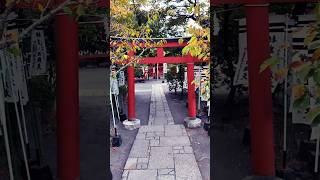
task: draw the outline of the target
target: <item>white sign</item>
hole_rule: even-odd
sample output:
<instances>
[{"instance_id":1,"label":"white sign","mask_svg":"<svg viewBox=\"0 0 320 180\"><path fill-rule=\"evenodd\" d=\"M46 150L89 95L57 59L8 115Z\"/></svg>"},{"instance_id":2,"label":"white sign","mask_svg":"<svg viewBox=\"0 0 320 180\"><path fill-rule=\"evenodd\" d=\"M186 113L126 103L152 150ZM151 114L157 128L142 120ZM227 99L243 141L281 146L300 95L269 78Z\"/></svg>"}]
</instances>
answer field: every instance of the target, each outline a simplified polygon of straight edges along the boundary
<instances>
[{"instance_id":1,"label":"white sign","mask_svg":"<svg viewBox=\"0 0 320 180\"><path fill-rule=\"evenodd\" d=\"M9 50L1 50L0 53L0 58L2 65L4 65L3 71L4 77L4 90L5 100L8 102L15 102L19 101L19 94L23 105L26 105L29 99L27 88L27 85L25 71L23 64L23 61L21 52L17 53L11 53L7 51ZM11 30L6 33L14 34L18 34L18 30ZM18 44L12 44L10 48L14 48L19 49L19 48Z\"/></svg>"},{"instance_id":2,"label":"white sign","mask_svg":"<svg viewBox=\"0 0 320 180\"><path fill-rule=\"evenodd\" d=\"M167 63L163 63L163 72L166 73L167 73Z\"/></svg>"},{"instance_id":3,"label":"white sign","mask_svg":"<svg viewBox=\"0 0 320 180\"><path fill-rule=\"evenodd\" d=\"M110 78L110 82L111 94L118 95L119 93L119 91L118 82L116 78Z\"/></svg>"},{"instance_id":4,"label":"white sign","mask_svg":"<svg viewBox=\"0 0 320 180\"><path fill-rule=\"evenodd\" d=\"M240 25L239 32L240 30L239 37L239 59L236 68L236 70L233 83L235 85L243 85L248 86L248 68L247 61L248 57L247 56L247 42L246 23L245 19L241 19L239 22L239 27ZM276 56L280 58L284 58L284 49L279 48L285 44L285 29L286 25L285 16L283 15L273 15L269 17L270 21L270 37L269 35L270 45L272 55ZM278 82L277 80L272 79L272 92L274 91L277 86ZM284 65L279 63L278 67L283 67ZM290 39L287 41L291 41Z\"/></svg>"},{"instance_id":5,"label":"white sign","mask_svg":"<svg viewBox=\"0 0 320 180\"><path fill-rule=\"evenodd\" d=\"M119 74L118 82L119 80L119 86L124 86L125 84L125 78L124 71L120 71Z\"/></svg>"}]
</instances>

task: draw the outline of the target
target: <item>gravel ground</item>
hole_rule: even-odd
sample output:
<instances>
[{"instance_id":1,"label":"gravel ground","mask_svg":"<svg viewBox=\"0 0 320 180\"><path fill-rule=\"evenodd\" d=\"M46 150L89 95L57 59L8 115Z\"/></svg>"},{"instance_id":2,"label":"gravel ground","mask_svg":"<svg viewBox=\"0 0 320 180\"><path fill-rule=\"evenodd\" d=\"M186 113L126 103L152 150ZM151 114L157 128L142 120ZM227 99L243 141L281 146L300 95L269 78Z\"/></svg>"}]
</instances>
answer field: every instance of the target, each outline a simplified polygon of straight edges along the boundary
<instances>
[{"instance_id":1,"label":"gravel ground","mask_svg":"<svg viewBox=\"0 0 320 180\"><path fill-rule=\"evenodd\" d=\"M214 110L213 133L214 140L213 143L213 160L211 165L213 169L213 179L222 180L239 180L251 174L250 161L250 154L249 147L242 144L243 136L243 131L247 124L249 120L246 113L246 106L240 106L233 109L232 116L232 120L226 120L225 117L228 117L228 113L230 113L230 110L224 106L228 93L227 91L216 91L214 99Z\"/></svg>"},{"instance_id":2,"label":"gravel ground","mask_svg":"<svg viewBox=\"0 0 320 180\"><path fill-rule=\"evenodd\" d=\"M106 97L102 95L106 88L106 78L108 73L108 69L102 68L87 68L79 70L79 86L80 92L90 92L90 95L82 95L79 100L80 130L80 179L85 180L96 180L107 179L107 170L108 166L106 154L107 154L106 141L109 130L106 124L108 122L106 108ZM48 162L55 179L57 179L57 155L56 132L51 133L51 134L44 136L43 140L44 156L44 162Z\"/></svg>"}]
</instances>

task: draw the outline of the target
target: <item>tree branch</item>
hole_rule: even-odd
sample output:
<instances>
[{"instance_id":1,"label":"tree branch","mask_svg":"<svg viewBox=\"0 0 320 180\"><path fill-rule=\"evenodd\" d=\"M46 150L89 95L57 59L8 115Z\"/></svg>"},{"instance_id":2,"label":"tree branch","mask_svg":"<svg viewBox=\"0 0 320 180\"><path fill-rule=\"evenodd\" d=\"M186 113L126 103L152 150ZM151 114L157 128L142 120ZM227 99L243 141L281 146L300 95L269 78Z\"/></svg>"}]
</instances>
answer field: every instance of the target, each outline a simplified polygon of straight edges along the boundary
<instances>
[{"instance_id":1,"label":"tree branch","mask_svg":"<svg viewBox=\"0 0 320 180\"><path fill-rule=\"evenodd\" d=\"M59 11L67 5L70 4L71 0L66 0L54 9L49 12L44 16L42 17L27 28L23 31L22 32L19 37L19 40L23 40L21 39L27 34L33 29L37 26L41 24L43 22L48 19L53 15Z\"/></svg>"},{"instance_id":2,"label":"tree branch","mask_svg":"<svg viewBox=\"0 0 320 180\"><path fill-rule=\"evenodd\" d=\"M42 12L41 13L40 17L43 17L44 13L47 9L49 6L51 2L51 0L48 0L46 5Z\"/></svg>"},{"instance_id":3,"label":"tree branch","mask_svg":"<svg viewBox=\"0 0 320 180\"><path fill-rule=\"evenodd\" d=\"M127 67L138 60L138 58L135 58L135 59L124 66L122 67L117 71L116 70L116 74L115 74L116 76L119 72ZM146 49L142 49L144 50L137 56L139 57L144 53Z\"/></svg>"}]
</instances>

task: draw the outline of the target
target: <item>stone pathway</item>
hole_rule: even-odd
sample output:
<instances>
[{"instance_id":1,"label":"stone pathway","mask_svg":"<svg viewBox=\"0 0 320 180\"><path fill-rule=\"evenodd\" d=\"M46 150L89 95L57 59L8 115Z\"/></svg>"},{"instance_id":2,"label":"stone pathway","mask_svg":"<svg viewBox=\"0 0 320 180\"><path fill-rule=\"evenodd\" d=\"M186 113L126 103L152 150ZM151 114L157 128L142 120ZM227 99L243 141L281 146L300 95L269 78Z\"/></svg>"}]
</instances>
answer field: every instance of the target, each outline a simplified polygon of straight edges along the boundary
<instances>
[{"instance_id":1,"label":"stone pathway","mask_svg":"<svg viewBox=\"0 0 320 180\"><path fill-rule=\"evenodd\" d=\"M163 89L161 85L157 84L158 85L153 85L152 88L151 101L150 106L149 121L148 125L168 125L166 124L173 125L174 123L174 121L165 96Z\"/></svg>"},{"instance_id":2,"label":"stone pathway","mask_svg":"<svg viewBox=\"0 0 320 180\"><path fill-rule=\"evenodd\" d=\"M162 88L161 84L153 85L150 108L149 123L147 126L141 126L132 147L123 171L122 180L181 180L200 180L202 179L188 135L184 126L182 125L175 125Z\"/></svg>"}]
</instances>

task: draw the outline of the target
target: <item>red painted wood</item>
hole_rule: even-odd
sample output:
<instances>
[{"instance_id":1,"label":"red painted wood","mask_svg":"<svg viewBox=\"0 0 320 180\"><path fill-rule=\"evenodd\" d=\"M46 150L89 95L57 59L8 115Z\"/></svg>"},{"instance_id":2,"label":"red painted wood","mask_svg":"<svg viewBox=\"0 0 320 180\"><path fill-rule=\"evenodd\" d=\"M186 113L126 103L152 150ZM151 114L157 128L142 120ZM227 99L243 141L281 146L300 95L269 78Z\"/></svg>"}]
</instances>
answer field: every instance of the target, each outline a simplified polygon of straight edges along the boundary
<instances>
[{"instance_id":1,"label":"red painted wood","mask_svg":"<svg viewBox=\"0 0 320 180\"><path fill-rule=\"evenodd\" d=\"M176 64L183 63L200 62L204 62L204 61L197 58L189 59L185 57L149 57L145 57L147 58L142 58L139 60L139 64L150 64L163 63ZM95 60L98 58L106 58L109 56L106 54L100 54L98 55L83 55L79 56L79 60ZM107 62L107 59L106 60Z\"/></svg>"},{"instance_id":2,"label":"red painted wood","mask_svg":"<svg viewBox=\"0 0 320 180\"><path fill-rule=\"evenodd\" d=\"M194 63L188 63L187 66L187 74L188 92L188 114L190 118L195 118L196 116L196 106L195 89L195 84L191 82L194 80ZM190 56L189 58L191 59L192 57Z\"/></svg>"},{"instance_id":3,"label":"red painted wood","mask_svg":"<svg viewBox=\"0 0 320 180\"><path fill-rule=\"evenodd\" d=\"M127 70L128 76L128 119L130 120L134 120L136 119L135 108L135 82L134 71L134 67L131 63L131 65L129 65ZM133 58L134 54L132 51L130 52L129 53L129 57L132 58Z\"/></svg>"},{"instance_id":4,"label":"red painted wood","mask_svg":"<svg viewBox=\"0 0 320 180\"><path fill-rule=\"evenodd\" d=\"M164 57L164 49L162 47L158 47L157 50L157 57L159 58L160 57Z\"/></svg>"},{"instance_id":5,"label":"red painted wood","mask_svg":"<svg viewBox=\"0 0 320 180\"><path fill-rule=\"evenodd\" d=\"M288 3L305 2L319 2L316 0L212 0L210 1L211 5L215 5L228 4L255 4L272 3Z\"/></svg>"},{"instance_id":6,"label":"red painted wood","mask_svg":"<svg viewBox=\"0 0 320 180\"><path fill-rule=\"evenodd\" d=\"M153 57L141 58L141 60L139 60L139 64L149 64L164 63L173 64L186 63L201 62L205 62L196 58L188 58L184 56L185 57Z\"/></svg>"},{"instance_id":7,"label":"red painted wood","mask_svg":"<svg viewBox=\"0 0 320 180\"><path fill-rule=\"evenodd\" d=\"M260 66L269 56L269 22L268 6L245 6L246 14L248 40L247 38L248 50L248 62L249 84L249 93L250 115L251 141L251 148L252 168L255 175L264 176L275 176L275 157L274 146L273 123L272 100L270 71L268 70L262 73L259 73Z\"/></svg>"},{"instance_id":8,"label":"red painted wood","mask_svg":"<svg viewBox=\"0 0 320 180\"><path fill-rule=\"evenodd\" d=\"M79 146L79 104L78 65L79 61L78 48L78 34L77 29L78 29L76 21L67 15L56 15L56 31L57 77L57 119L58 153L58 175L60 180L78 180L80 173Z\"/></svg>"}]
</instances>

